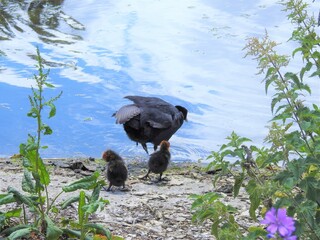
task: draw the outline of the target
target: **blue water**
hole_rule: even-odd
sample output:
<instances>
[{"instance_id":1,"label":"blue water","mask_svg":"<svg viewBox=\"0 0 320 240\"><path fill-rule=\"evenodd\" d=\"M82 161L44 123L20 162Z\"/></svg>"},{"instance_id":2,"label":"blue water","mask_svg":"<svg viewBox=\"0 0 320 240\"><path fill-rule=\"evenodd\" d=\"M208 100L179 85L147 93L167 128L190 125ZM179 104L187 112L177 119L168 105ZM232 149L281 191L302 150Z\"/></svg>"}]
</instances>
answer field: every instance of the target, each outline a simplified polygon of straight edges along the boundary
<instances>
[{"instance_id":1,"label":"blue water","mask_svg":"<svg viewBox=\"0 0 320 240\"><path fill-rule=\"evenodd\" d=\"M22 4L11 1L1 1L0 9L10 14L7 20L7 30L1 24L1 51L5 54L0 57L0 119L0 156L10 156L19 152L19 144L26 141L28 133L35 133L35 122L26 116L29 109L28 94L31 94L32 75L36 73L34 57L36 45L40 48L42 57L49 63L50 73L49 80L56 86L55 90L45 89L48 97L56 95L63 91L61 98L56 102L57 114L55 118L43 120L54 129L53 135L44 137L43 144L50 147L41 153L45 157L100 157L104 149L111 148L125 156L147 158L141 146L137 146L126 137L121 125L117 125L111 115L123 105L130 103L122 97L129 95L158 96L174 104L186 107L189 111L188 122L170 139L173 160L197 160L205 157L213 150L217 150L233 130L240 135L251 138L256 145L261 145L268 131L266 127L271 118L270 103L271 96L266 96L261 76L256 75L256 63L248 58L243 58L246 38L252 36L263 36L266 28L272 39L286 44L292 29L276 0L216 1L203 0L117 1L66 0L44 5L39 16L27 10L31 1L26 1ZM309 82L313 89L313 96L307 101L319 103L319 82ZM294 43L280 45L280 51L290 56ZM291 71L295 71L300 66L294 64Z\"/></svg>"}]
</instances>

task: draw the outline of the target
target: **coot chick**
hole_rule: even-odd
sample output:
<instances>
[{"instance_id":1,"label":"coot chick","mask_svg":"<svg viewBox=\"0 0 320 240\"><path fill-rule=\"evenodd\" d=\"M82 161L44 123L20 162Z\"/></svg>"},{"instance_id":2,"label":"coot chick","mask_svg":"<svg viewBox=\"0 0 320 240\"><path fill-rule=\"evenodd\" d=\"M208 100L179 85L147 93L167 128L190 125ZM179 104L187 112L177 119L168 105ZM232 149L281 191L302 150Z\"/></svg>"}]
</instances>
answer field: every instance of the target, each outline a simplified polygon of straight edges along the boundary
<instances>
[{"instance_id":1,"label":"coot chick","mask_svg":"<svg viewBox=\"0 0 320 240\"><path fill-rule=\"evenodd\" d=\"M170 152L169 151L170 143L164 140L160 144L160 150L155 152L151 154L148 163L148 168L149 166L148 172L142 179L150 178L149 176L150 172L157 173L155 174L160 174L158 181L161 181L163 172L167 169L171 156Z\"/></svg>"},{"instance_id":2,"label":"coot chick","mask_svg":"<svg viewBox=\"0 0 320 240\"><path fill-rule=\"evenodd\" d=\"M149 142L154 144L154 152L160 143L164 140L168 141L172 136L182 125L185 119L187 122L187 116L188 110L181 106L175 106L159 98L155 97L130 96L126 96L126 98L134 102L133 104L126 105L122 107L115 113L113 115L116 119L116 123L123 124L125 132L131 140L141 144L144 150L148 153L147 144Z\"/></svg>"},{"instance_id":3,"label":"coot chick","mask_svg":"<svg viewBox=\"0 0 320 240\"><path fill-rule=\"evenodd\" d=\"M110 190L113 185L116 186L123 186L123 189L125 189L125 182L127 179L128 175L128 171L126 166L123 160L118 154L111 150L106 150L103 154L102 158L108 163L107 168L107 178L109 182L109 186L107 190L107 191L111 191Z\"/></svg>"}]
</instances>

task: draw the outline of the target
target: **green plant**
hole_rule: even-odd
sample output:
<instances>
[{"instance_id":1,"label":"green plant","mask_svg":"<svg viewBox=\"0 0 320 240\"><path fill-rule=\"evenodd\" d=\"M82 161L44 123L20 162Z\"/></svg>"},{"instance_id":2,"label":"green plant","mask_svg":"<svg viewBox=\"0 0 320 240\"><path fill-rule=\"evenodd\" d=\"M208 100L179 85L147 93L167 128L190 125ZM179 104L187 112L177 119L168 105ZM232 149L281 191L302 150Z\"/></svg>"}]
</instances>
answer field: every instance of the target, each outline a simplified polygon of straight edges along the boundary
<instances>
[{"instance_id":1,"label":"green plant","mask_svg":"<svg viewBox=\"0 0 320 240\"><path fill-rule=\"evenodd\" d=\"M291 52L294 58L300 53L303 61L301 69L296 72L286 71L291 59L290 56L278 54L276 50L278 44L270 39L267 33L261 38L249 38L245 48L247 52L246 56L253 56L258 62L259 74L265 74L264 80L266 92L272 87L274 93L272 97L271 106L273 117L266 140L268 147L259 148L253 145L248 148L245 144L250 140L232 133L227 144L222 145L219 151L213 152L208 158L214 160L208 165L208 169L222 169L214 179L214 184L228 173L234 180L233 194L236 198L242 186L250 197L250 216L253 222L258 220L257 216L263 216L267 209L273 207L278 208L287 208L289 216L293 216L296 222L295 233L300 239L320 239L320 110L317 104L308 104L304 102L306 94L311 94L311 89L307 83L310 78L320 78L320 56L319 49L320 39L315 31L316 23L314 17L310 17L307 11L308 5L301 0L290 0L281 2L295 28L289 41L295 41L299 46ZM266 237L262 226L246 229L241 229L244 239L256 239L256 237ZM214 234L219 239L223 239L220 235L222 230L218 229ZM216 223L216 216L208 215L207 217ZM235 161L231 163L227 156L232 156ZM200 213L204 211L199 204ZM259 206L265 206L259 211ZM237 236L229 239L239 239ZM235 231L229 228L229 232Z\"/></svg>"},{"instance_id":2,"label":"green plant","mask_svg":"<svg viewBox=\"0 0 320 240\"><path fill-rule=\"evenodd\" d=\"M86 177L67 186L63 187L62 191L51 200L48 193L48 189L50 182L50 175L46 166L40 155L40 150L48 147L42 146L41 141L43 135L48 135L52 134L52 130L48 125L43 122L43 115L46 113L45 108L49 108L48 115L49 118L55 117L56 109L54 102L61 96L62 92L55 97L46 100L44 93L45 88L55 88L47 80L50 71L44 71L43 60L40 55L39 49L37 49L37 63L38 75L34 75L36 86L32 88L32 94L29 98L31 108L27 115L35 119L37 124L36 135L29 134L27 142L20 145L20 153L24 172L21 186L24 193L19 192L18 190L9 186L6 194L0 195L0 205L10 205L12 209L5 212L0 212L0 234L8 239L17 239L28 236L32 238L44 237L47 239L59 239L62 235L67 236L77 236L81 239L92 239L95 233L99 233L111 240L111 234L107 229L100 225L89 222L89 215L104 207L109 202L99 197L100 191L105 182L98 179L100 173L96 172L91 176ZM78 224L75 224L66 229L63 225L56 222L51 219L52 215L60 212L55 202L62 193L82 190L92 190L90 197L86 196L84 191L80 191L80 197L74 197L63 203L62 209L66 208L69 203L78 202L78 215L79 219ZM13 219L18 219L17 222L13 223Z\"/></svg>"},{"instance_id":3,"label":"green plant","mask_svg":"<svg viewBox=\"0 0 320 240\"><path fill-rule=\"evenodd\" d=\"M63 231L69 235L75 236L82 240L86 239L88 231L93 231L96 233L102 234L109 239L112 237L110 231L104 228L101 224L89 223L89 216L94 213L99 209L103 210L104 206L110 202L99 197L101 189L105 184L105 181L98 180L99 174L97 171L93 175L83 178L67 186L63 187L63 192L72 192L81 189L89 190L94 189L89 197L84 191L80 191L79 196L71 197L63 202L61 205L63 210L72 204L72 203L77 202L78 204L78 221L68 222L63 225L67 225L79 230L69 230L69 228L64 228Z\"/></svg>"}]
</instances>

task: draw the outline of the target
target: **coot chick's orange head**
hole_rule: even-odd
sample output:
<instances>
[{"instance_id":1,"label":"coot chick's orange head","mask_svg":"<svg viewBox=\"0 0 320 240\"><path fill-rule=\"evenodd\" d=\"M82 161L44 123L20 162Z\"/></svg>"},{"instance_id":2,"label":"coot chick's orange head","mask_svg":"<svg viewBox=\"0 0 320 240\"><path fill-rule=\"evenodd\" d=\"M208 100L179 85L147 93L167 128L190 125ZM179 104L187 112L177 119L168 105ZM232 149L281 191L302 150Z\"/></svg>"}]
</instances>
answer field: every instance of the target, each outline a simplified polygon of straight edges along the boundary
<instances>
[{"instance_id":1,"label":"coot chick's orange head","mask_svg":"<svg viewBox=\"0 0 320 240\"><path fill-rule=\"evenodd\" d=\"M104 152L102 156L102 160L103 159L107 162L109 162L121 159L121 158L118 154L111 150L108 150Z\"/></svg>"},{"instance_id":2,"label":"coot chick's orange head","mask_svg":"<svg viewBox=\"0 0 320 240\"><path fill-rule=\"evenodd\" d=\"M164 151L165 150L169 151L170 145L171 144L167 141L163 140L160 144L160 151Z\"/></svg>"}]
</instances>

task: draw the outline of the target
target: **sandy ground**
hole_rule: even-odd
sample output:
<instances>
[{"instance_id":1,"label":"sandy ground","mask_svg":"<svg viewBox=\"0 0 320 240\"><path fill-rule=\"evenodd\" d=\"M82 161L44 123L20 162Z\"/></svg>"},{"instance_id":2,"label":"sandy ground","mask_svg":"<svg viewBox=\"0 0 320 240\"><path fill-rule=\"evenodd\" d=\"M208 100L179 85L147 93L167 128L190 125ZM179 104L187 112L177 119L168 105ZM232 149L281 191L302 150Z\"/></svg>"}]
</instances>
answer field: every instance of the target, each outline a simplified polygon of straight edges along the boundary
<instances>
[{"instance_id":1,"label":"sandy ground","mask_svg":"<svg viewBox=\"0 0 320 240\"><path fill-rule=\"evenodd\" d=\"M212 175L204 173L199 165L186 163L171 163L167 171L164 175L170 181L165 181L158 183L154 181L159 175L151 175L152 180L142 180L138 179L147 172L146 162L141 162L133 160L128 163L129 174L129 178L126 184L128 187L128 191L122 191L117 188L113 188L111 192L102 191L100 196L111 201L102 212L98 212L93 216L92 221L97 222L106 226L111 230L113 234L129 239L215 239L210 233L211 222L209 220L200 225L192 223L191 218L192 217L191 206L192 201L188 198L190 194L201 194L213 191L217 191L219 187L229 185L228 179L215 189L212 183ZM55 164L59 166L48 166L51 173L51 183L49 187L50 198L53 198L60 192L62 187L87 175L91 174L91 172L77 169L66 168L70 162L80 162L76 159L70 160L56 160L48 160L49 165ZM0 159L0 192L5 194L8 186L21 190L22 169L17 160L5 159ZM249 201L240 191L239 199L233 199L231 195L227 193L222 193L224 202L232 205L240 210L239 218L243 225L249 225L248 216L248 211ZM81 160L88 169L95 170L97 169L102 171L101 177L104 177L103 165L98 164L94 161L85 160ZM64 216L74 218L77 213L76 207L70 208ZM75 193L64 193L58 199L58 203L71 196L75 196ZM0 206L1 210L5 206Z\"/></svg>"}]
</instances>

